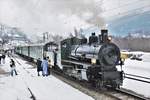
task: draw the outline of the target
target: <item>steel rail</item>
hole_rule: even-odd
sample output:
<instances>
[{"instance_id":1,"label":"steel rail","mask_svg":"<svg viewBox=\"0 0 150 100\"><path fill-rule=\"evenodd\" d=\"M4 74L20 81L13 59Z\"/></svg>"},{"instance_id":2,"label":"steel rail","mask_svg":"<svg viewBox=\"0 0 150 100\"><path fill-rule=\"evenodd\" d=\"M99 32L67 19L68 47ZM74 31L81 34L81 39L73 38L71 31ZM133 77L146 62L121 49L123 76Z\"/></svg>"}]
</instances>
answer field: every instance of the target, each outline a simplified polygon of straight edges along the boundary
<instances>
[{"instance_id":1,"label":"steel rail","mask_svg":"<svg viewBox=\"0 0 150 100\"><path fill-rule=\"evenodd\" d=\"M129 95L141 100L150 100L150 98L147 98L142 95L132 92L130 92L127 90L122 88L120 89L116 89L116 91Z\"/></svg>"},{"instance_id":2,"label":"steel rail","mask_svg":"<svg viewBox=\"0 0 150 100\"><path fill-rule=\"evenodd\" d=\"M129 74L125 73L125 75L136 77L145 79L150 80L150 78L137 75Z\"/></svg>"},{"instance_id":3,"label":"steel rail","mask_svg":"<svg viewBox=\"0 0 150 100\"><path fill-rule=\"evenodd\" d=\"M28 87L28 85L24 82L29 92L31 94L31 97L30 97L32 100L36 100L36 98L31 89ZM19 65L23 65L16 59L16 57L12 55L9 56L10 59L11 59L11 57L15 59L15 60ZM10 57L10 56L12 56ZM25 70L26 71L26 70Z\"/></svg>"},{"instance_id":4,"label":"steel rail","mask_svg":"<svg viewBox=\"0 0 150 100\"><path fill-rule=\"evenodd\" d=\"M135 78L126 76L124 77L126 78L138 81L146 83L149 83L150 85L150 81L147 81Z\"/></svg>"}]
</instances>

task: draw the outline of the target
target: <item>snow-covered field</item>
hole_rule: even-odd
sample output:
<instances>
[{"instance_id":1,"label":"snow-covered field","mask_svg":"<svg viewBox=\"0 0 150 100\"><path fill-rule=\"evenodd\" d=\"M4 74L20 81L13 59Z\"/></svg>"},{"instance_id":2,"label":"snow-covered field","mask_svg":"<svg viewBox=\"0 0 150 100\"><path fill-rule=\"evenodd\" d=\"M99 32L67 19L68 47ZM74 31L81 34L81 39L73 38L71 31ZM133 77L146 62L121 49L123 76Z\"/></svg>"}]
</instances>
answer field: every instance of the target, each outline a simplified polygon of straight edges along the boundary
<instances>
[{"instance_id":1,"label":"snow-covered field","mask_svg":"<svg viewBox=\"0 0 150 100\"><path fill-rule=\"evenodd\" d=\"M139 58L142 58L142 61L140 61L128 59L125 62L125 66L124 64L123 69L125 73L137 75L150 78L150 53L138 52L130 52L134 54L140 54L138 55L142 54L143 55ZM148 97L150 97L150 84L141 82L128 79L125 79L123 85L124 88L134 91L140 94L144 95Z\"/></svg>"},{"instance_id":2,"label":"snow-covered field","mask_svg":"<svg viewBox=\"0 0 150 100\"><path fill-rule=\"evenodd\" d=\"M0 78L0 100L33 100L29 97L31 97L31 95L28 89L29 88L35 96L36 98L36 100L94 100L93 98L85 94L65 83L64 83L53 76L43 77L42 76L38 77L36 71L36 69L32 69L32 66L28 64L24 61L20 59L16 59L22 64L20 66L17 62L16 65L17 66L16 68L19 75L12 77L9 75L1 75ZM6 58L6 63L1 65L0 64L0 68L4 69L7 72L11 71L10 70L9 63L10 59L8 58Z\"/></svg>"}]
</instances>

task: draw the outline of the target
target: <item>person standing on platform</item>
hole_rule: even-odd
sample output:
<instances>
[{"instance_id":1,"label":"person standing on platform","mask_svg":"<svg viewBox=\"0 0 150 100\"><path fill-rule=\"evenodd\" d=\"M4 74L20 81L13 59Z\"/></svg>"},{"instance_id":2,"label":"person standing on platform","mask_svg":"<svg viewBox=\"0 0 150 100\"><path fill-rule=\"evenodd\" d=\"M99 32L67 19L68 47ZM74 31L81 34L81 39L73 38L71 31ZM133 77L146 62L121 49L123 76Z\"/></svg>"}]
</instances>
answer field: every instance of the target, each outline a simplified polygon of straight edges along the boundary
<instances>
[{"instance_id":1,"label":"person standing on platform","mask_svg":"<svg viewBox=\"0 0 150 100\"><path fill-rule=\"evenodd\" d=\"M16 69L15 63L13 59L12 58L10 62L11 72L11 76L13 76L13 72L15 72L15 75L18 75Z\"/></svg>"},{"instance_id":2,"label":"person standing on platform","mask_svg":"<svg viewBox=\"0 0 150 100\"><path fill-rule=\"evenodd\" d=\"M10 57L10 51L7 51L7 56Z\"/></svg>"},{"instance_id":3,"label":"person standing on platform","mask_svg":"<svg viewBox=\"0 0 150 100\"><path fill-rule=\"evenodd\" d=\"M2 54L0 52L0 63L1 65Z\"/></svg>"},{"instance_id":4,"label":"person standing on platform","mask_svg":"<svg viewBox=\"0 0 150 100\"><path fill-rule=\"evenodd\" d=\"M42 70L43 77L44 76L48 76L48 62L45 56L41 64Z\"/></svg>"},{"instance_id":5,"label":"person standing on platform","mask_svg":"<svg viewBox=\"0 0 150 100\"><path fill-rule=\"evenodd\" d=\"M42 62L39 57L36 63L37 67L37 72L39 77L40 76L39 72L43 70L42 69L41 64Z\"/></svg>"},{"instance_id":6,"label":"person standing on platform","mask_svg":"<svg viewBox=\"0 0 150 100\"><path fill-rule=\"evenodd\" d=\"M52 66L51 63L51 59L50 61L49 57L47 57L48 65L48 75L52 74L51 73Z\"/></svg>"},{"instance_id":7,"label":"person standing on platform","mask_svg":"<svg viewBox=\"0 0 150 100\"><path fill-rule=\"evenodd\" d=\"M5 60L6 56L4 51L2 55L2 60L3 64L5 64Z\"/></svg>"}]
</instances>

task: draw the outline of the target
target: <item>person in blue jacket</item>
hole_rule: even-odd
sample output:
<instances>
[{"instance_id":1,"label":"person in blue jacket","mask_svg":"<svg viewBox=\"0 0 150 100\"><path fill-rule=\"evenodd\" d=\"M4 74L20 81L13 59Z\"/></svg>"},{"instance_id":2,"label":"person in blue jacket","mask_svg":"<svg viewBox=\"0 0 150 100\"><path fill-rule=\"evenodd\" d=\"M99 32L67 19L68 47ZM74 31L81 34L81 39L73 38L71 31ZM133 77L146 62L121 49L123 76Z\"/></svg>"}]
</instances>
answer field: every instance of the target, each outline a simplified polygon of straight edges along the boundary
<instances>
[{"instance_id":1,"label":"person in blue jacket","mask_svg":"<svg viewBox=\"0 0 150 100\"><path fill-rule=\"evenodd\" d=\"M48 62L45 56L41 64L41 66L43 70L42 72L43 76L48 76Z\"/></svg>"}]
</instances>

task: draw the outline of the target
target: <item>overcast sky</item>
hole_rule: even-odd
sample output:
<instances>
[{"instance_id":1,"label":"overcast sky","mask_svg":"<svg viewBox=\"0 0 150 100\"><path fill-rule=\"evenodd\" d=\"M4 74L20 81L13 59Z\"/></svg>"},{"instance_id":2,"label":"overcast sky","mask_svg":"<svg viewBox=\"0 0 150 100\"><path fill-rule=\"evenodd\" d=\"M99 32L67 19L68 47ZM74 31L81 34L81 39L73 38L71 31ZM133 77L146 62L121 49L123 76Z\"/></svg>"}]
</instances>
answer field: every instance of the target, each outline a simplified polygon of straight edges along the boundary
<instances>
[{"instance_id":1,"label":"overcast sky","mask_svg":"<svg viewBox=\"0 0 150 100\"><path fill-rule=\"evenodd\" d=\"M0 0L0 23L8 25L14 27L18 27L23 31L29 35L31 35L36 34L41 35L41 33L48 31L48 32L66 35L70 32L72 32L74 28L75 27L79 29L80 27L84 28L95 25L100 27L104 27L107 24L109 20L117 18L114 16L119 16L128 14L129 13L133 13L134 9L144 6L148 6L149 3L150 5L150 0L98 0ZM144 10L139 9L135 11L137 12L141 12ZM150 8L146 8L145 10L149 9Z\"/></svg>"}]
</instances>

